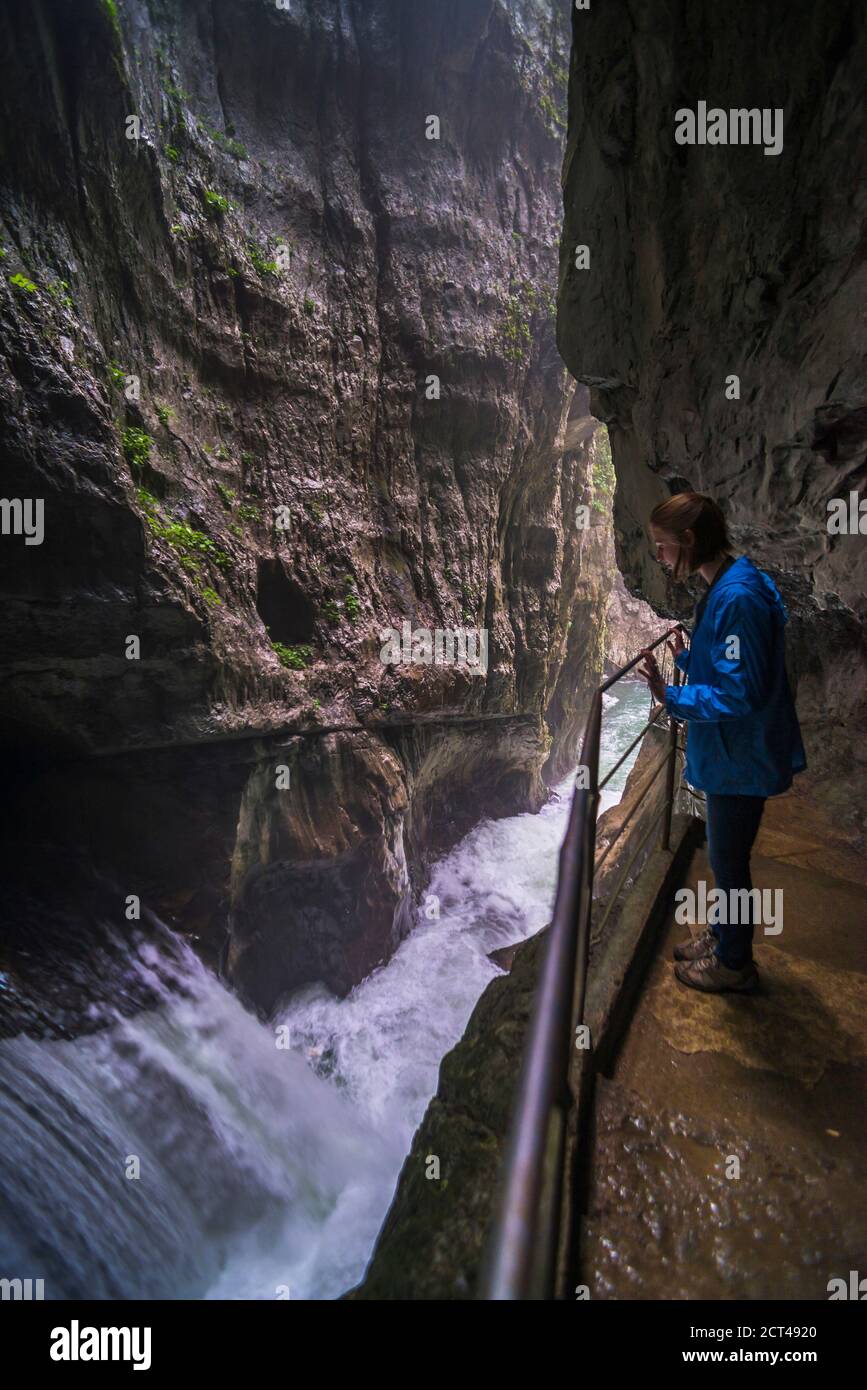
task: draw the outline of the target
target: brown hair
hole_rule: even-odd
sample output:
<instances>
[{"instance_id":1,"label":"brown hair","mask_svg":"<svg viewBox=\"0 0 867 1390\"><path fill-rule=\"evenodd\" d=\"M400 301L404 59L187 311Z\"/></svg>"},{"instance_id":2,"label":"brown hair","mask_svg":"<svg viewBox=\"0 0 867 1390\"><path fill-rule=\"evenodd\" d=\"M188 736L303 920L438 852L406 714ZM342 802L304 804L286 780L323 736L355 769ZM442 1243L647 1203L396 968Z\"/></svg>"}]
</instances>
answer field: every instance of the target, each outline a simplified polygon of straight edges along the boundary
<instances>
[{"instance_id":1,"label":"brown hair","mask_svg":"<svg viewBox=\"0 0 867 1390\"><path fill-rule=\"evenodd\" d=\"M658 529L669 532L679 539L683 532L692 531L693 542L680 541L681 548L674 570L674 578L682 579L702 565L732 550L724 516L718 504L710 497L693 492L682 492L655 506L650 517L650 524Z\"/></svg>"}]
</instances>

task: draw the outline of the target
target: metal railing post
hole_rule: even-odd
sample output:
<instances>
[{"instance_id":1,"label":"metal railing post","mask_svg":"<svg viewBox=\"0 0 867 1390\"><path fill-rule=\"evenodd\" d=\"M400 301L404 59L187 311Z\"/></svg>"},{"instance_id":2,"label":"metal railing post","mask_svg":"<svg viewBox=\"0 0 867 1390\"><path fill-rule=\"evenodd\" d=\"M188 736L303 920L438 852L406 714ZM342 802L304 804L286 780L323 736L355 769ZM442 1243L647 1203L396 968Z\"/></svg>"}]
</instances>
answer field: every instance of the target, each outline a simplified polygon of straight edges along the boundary
<instances>
[{"instance_id":1,"label":"metal railing post","mask_svg":"<svg viewBox=\"0 0 867 1390\"><path fill-rule=\"evenodd\" d=\"M670 851L671 828L672 824L676 767L678 735L677 724L673 716L669 715L668 746L668 759L666 771L665 808L660 846L663 851ZM679 669L675 665L672 684L678 687L680 674Z\"/></svg>"}]
</instances>

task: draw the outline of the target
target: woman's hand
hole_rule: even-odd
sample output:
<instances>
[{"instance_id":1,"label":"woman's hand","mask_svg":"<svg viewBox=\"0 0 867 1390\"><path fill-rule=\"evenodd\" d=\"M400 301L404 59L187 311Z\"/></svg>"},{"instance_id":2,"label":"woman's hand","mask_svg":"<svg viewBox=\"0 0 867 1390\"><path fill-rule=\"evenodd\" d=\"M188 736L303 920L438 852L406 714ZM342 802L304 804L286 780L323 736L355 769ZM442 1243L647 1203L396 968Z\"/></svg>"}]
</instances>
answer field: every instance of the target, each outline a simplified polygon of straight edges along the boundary
<instances>
[{"instance_id":1,"label":"woman's hand","mask_svg":"<svg viewBox=\"0 0 867 1390\"><path fill-rule=\"evenodd\" d=\"M641 653L643 664L637 668L639 676L645 679L654 698L660 704L665 702L665 684L652 651L646 650Z\"/></svg>"},{"instance_id":2,"label":"woman's hand","mask_svg":"<svg viewBox=\"0 0 867 1390\"><path fill-rule=\"evenodd\" d=\"M675 658L686 649L686 645L683 639L683 629L679 626L674 635L673 641L666 642L668 649Z\"/></svg>"}]
</instances>

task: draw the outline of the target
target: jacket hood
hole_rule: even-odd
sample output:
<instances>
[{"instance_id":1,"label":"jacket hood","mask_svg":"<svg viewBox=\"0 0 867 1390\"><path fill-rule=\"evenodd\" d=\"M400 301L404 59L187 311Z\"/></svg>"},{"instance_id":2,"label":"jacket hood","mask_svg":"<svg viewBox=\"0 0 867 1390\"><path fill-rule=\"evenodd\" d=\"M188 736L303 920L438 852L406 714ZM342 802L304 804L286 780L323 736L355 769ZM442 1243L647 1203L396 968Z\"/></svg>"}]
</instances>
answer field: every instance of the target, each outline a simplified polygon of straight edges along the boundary
<instances>
[{"instance_id":1,"label":"jacket hood","mask_svg":"<svg viewBox=\"0 0 867 1390\"><path fill-rule=\"evenodd\" d=\"M777 610L783 623L788 622L788 614L782 599L772 579L764 572L758 569L749 557L741 556L735 560L714 586L715 593L734 588L750 593L765 602L771 608Z\"/></svg>"}]
</instances>

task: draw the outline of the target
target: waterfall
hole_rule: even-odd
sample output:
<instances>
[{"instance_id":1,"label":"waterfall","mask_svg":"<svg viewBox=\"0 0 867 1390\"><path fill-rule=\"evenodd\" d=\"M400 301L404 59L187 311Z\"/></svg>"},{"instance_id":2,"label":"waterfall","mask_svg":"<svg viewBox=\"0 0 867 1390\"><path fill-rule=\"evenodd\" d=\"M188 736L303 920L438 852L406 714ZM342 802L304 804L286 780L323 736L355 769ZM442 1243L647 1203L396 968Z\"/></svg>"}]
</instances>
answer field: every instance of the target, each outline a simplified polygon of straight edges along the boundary
<instances>
[{"instance_id":1,"label":"waterfall","mask_svg":"<svg viewBox=\"0 0 867 1390\"><path fill-rule=\"evenodd\" d=\"M439 1062L460 1037L483 989L498 972L487 953L533 934L549 921L558 853L568 814L571 778L566 780L540 812L482 822L435 866L418 923L392 959L340 1001L319 985L305 990L269 1025L257 1020L167 927L155 939L129 944L132 968L159 1004L72 1041L45 1041L19 1036L0 1045L0 1278L45 1279L45 1298L334 1299L362 1277L415 1129L437 1084ZM605 700L602 764L610 766L646 718L647 693L632 683ZM618 799L627 770L620 772L605 804Z\"/></svg>"}]
</instances>

